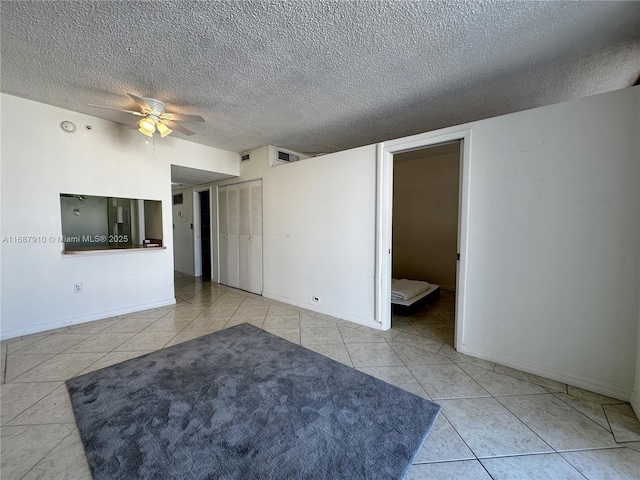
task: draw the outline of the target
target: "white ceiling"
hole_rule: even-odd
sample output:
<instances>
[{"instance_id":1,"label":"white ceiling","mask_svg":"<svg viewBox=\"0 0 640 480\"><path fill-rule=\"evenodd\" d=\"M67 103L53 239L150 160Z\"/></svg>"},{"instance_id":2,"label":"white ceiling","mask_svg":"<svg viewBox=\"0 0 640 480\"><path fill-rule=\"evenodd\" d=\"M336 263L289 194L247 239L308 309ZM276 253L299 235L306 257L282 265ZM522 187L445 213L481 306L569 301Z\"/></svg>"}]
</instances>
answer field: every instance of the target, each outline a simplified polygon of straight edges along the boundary
<instances>
[{"instance_id":1,"label":"white ceiling","mask_svg":"<svg viewBox=\"0 0 640 480\"><path fill-rule=\"evenodd\" d=\"M127 93L164 100L168 111L202 115L207 123L185 123L186 127L197 133L188 140L237 152L246 151L269 143L303 153L331 152L593 94L632 86L640 73L640 2L592 2L358 1L309 0L305 1L1 1L1 90L6 93L127 124L135 117L85 105L89 103L137 110Z\"/></svg>"},{"instance_id":2,"label":"white ceiling","mask_svg":"<svg viewBox=\"0 0 640 480\"><path fill-rule=\"evenodd\" d=\"M198 169L175 165L171 165L171 171L172 189L176 190L184 187L211 183L232 177L233 176L224 174Z\"/></svg>"}]
</instances>

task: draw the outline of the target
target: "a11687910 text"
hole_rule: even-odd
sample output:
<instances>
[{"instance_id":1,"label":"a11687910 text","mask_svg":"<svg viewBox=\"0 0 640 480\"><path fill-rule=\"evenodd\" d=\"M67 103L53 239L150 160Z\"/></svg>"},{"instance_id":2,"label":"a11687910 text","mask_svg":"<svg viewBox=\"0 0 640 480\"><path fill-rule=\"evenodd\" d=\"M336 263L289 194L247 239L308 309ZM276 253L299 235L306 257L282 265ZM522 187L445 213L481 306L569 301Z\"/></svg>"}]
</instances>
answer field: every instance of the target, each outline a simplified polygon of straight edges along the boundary
<instances>
[{"instance_id":1,"label":"a11687910 text","mask_svg":"<svg viewBox=\"0 0 640 480\"><path fill-rule=\"evenodd\" d=\"M11 235L2 237L2 243L19 244L55 243L127 243L129 239L128 235L78 235L74 236L50 235Z\"/></svg>"}]
</instances>

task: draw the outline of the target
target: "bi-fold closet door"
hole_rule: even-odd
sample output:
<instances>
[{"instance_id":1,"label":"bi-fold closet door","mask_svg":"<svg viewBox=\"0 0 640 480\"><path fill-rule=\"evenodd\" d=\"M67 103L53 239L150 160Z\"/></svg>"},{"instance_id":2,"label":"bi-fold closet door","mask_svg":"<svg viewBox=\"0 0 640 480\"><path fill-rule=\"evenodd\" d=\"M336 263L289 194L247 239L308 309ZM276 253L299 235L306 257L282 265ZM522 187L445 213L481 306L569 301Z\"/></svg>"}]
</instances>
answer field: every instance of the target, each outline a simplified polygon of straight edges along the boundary
<instances>
[{"instance_id":1,"label":"bi-fold closet door","mask_svg":"<svg viewBox=\"0 0 640 480\"><path fill-rule=\"evenodd\" d=\"M219 187L218 192L219 218L219 247L220 283L262 295L263 280L262 263L262 180L257 180L240 184Z\"/></svg>"}]
</instances>

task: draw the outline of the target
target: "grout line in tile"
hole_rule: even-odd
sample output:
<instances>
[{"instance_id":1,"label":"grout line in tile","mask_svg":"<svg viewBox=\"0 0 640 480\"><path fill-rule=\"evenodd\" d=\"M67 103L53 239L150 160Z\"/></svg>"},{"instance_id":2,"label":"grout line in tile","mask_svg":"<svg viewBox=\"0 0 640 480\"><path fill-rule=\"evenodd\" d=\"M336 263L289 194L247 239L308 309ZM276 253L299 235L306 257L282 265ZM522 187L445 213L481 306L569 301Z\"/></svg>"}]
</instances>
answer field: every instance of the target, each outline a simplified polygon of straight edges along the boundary
<instances>
[{"instance_id":1,"label":"grout line in tile","mask_svg":"<svg viewBox=\"0 0 640 480\"><path fill-rule=\"evenodd\" d=\"M63 381L53 389L50 393L39 399L27 406L19 412L17 413L9 419L6 419L1 428L13 426L8 424L21 415L27 410L32 407L37 403L48 396L66 383ZM55 382L43 381L41 382L28 382L31 383L54 383ZM33 423L28 425L14 425L17 426L25 426L34 425ZM20 385L20 383L16 383L16 385ZM57 423L52 423L55 424ZM39 425L41 424L36 424Z\"/></svg>"},{"instance_id":2,"label":"grout line in tile","mask_svg":"<svg viewBox=\"0 0 640 480\"><path fill-rule=\"evenodd\" d=\"M422 465L439 464L459 462L468 461L478 461L479 459L477 457L473 459L469 458L465 459L452 459L438 460L422 461L414 462L410 465Z\"/></svg>"},{"instance_id":3,"label":"grout line in tile","mask_svg":"<svg viewBox=\"0 0 640 480\"><path fill-rule=\"evenodd\" d=\"M3 360L3 365L2 380L1 384L5 384L6 382L7 362L8 348L5 348L3 354L2 352Z\"/></svg>"},{"instance_id":4,"label":"grout line in tile","mask_svg":"<svg viewBox=\"0 0 640 480\"><path fill-rule=\"evenodd\" d=\"M605 428L600 425L594 421L581 411L576 408L572 405L567 402L563 399L555 395L551 392L548 393L552 395L557 399L561 401L568 406L591 421L595 424L603 428ZM613 430L610 422L606 414L606 410L604 409L602 404L598 404L601 408L606 420L609 427L609 433L613 434ZM615 441L615 436L613 436L613 437ZM590 403L595 403L594 401ZM560 393L562 392L557 392ZM569 395L571 394L566 394Z\"/></svg>"},{"instance_id":5,"label":"grout line in tile","mask_svg":"<svg viewBox=\"0 0 640 480\"><path fill-rule=\"evenodd\" d=\"M584 478L588 480L589 480L589 478L579 470L577 466L572 463L569 459L564 456L559 452L558 451L558 455L573 468Z\"/></svg>"},{"instance_id":6,"label":"grout line in tile","mask_svg":"<svg viewBox=\"0 0 640 480\"><path fill-rule=\"evenodd\" d=\"M559 452L554 448L536 432L528 425L514 412L501 402L500 401L500 397L492 396L497 401L508 411L519 421L529 430L535 435L554 452ZM543 395L552 395L548 393L544 393L542 394L529 394L530 396Z\"/></svg>"},{"instance_id":7,"label":"grout line in tile","mask_svg":"<svg viewBox=\"0 0 640 480\"><path fill-rule=\"evenodd\" d=\"M452 428L465 445L469 450L475 458L477 460L479 460L479 458L475 452L456 428L454 424L447 418L444 412L443 408L440 413L447 421Z\"/></svg>"},{"instance_id":8,"label":"grout line in tile","mask_svg":"<svg viewBox=\"0 0 640 480\"><path fill-rule=\"evenodd\" d=\"M609 425L609 430L615 442L618 444L623 443L618 441L616 438L613 427L610 420L609 421L609 416L605 408L602 408L604 415L608 425ZM603 407L602 404L601 407Z\"/></svg>"},{"instance_id":9,"label":"grout line in tile","mask_svg":"<svg viewBox=\"0 0 640 480\"><path fill-rule=\"evenodd\" d=\"M84 374L85 371L96 363L100 361L111 352L93 352L96 353L103 353L103 355L94 362L88 365L79 372L70 378L74 378ZM64 383L67 381L63 382Z\"/></svg>"},{"instance_id":10,"label":"grout line in tile","mask_svg":"<svg viewBox=\"0 0 640 480\"><path fill-rule=\"evenodd\" d=\"M64 441L77 430L77 426L73 429L49 450L41 456L35 464L26 472L19 478L27 478L28 474L45 458L59 445ZM67 423L61 423L63 424L58 423L57 425L69 424ZM55 423L51 425L56 425Z\"/></svg>"},{"instance_id":11,"label":"grout line in tile","mask_svg":"<svg viewBox=\"0 0 640 480\"><path fill-rule=\"evenodd\" d=\"M624 405L625 404L601 404L601 406L605 412L605 414L607 410L613 413L616 413L623 416L635 419L640 420L636 414L632 407L631 408L633 413L630 415L626 413L618 412L614 411L604 407L609 407L613 406ZM631 404L627 402L628 406L629 405Z\"/></svg>"},{"instance_id":12,"label":"grout line in tile","mask_svg":"<svg viewBox=\"0 0 640 480\"><path fill-rule=\"evenodd\" d=\"M478 458L478 462L487 474L491 479L494 479L493 475L490 474L490 473L484 464Z\"/></svg>"},{"instance_id":13,"label":"grout line in tile","mask_svg":"<svg viewBox=\"0 0 640 480\"><path fill-rule=\"evenodd\" d=\"M76 423L75 418L73 422L67 421L69 422L50 422L44 421L36 424L28 423L20 423L9 425L6 422L3 427L27 427L39 425L72 425L77 426L77 421ZM35 405L35 403L25 410L25 411ZM12 419L13 421L17 416Z\"/></svg>"},{"instance_id":14,"label":"grout line in tile","mask_svg":"<svg viewBox=\"0 0 640 480\"><path fill-rule=\"evenodd\" d=\"M65 383L65 381L59 380L38 380L40 381L20 382L15 382L11 381L6 384L19 385L29 384L46 383L50 383L59 382L61 385ZM57 388L60 386L56 387Z\"/></svg>"},{"instance_id":15,"label":"grout line in tile","mask_svg":"<svg viewBox=\"0 0 640 480\"><path fill-rule=\"evenodd\" d=\"M350 362L352 366L353 367L350 367L355 369L354 363L350 353L343 339L343 345L344 347Z\"/></svg>"},{"instance_id":16,"label":"grout line in tile","mask_svg":"<svg viewBox=\"0 0 640 480\"><path fill-rule=\"evenodd\" d=\"M615 450L623 449L628 448L623 445L617 445L619 446L605 447L593 447L573 449L561 449L555 450L559 454L566 453L570 453L586 451Z\"/></svg>"}]
</instances>

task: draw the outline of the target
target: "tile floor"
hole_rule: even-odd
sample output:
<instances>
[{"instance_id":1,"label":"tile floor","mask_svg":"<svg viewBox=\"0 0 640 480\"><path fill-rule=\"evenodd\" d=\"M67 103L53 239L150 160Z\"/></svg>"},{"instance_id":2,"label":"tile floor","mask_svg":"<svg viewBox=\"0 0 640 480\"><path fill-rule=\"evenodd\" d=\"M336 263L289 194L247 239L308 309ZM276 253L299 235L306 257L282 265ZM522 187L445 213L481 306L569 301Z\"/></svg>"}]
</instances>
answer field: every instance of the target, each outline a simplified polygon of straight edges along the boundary
<instances>
[{"instance_id":1,"label":"tile floor","mask_svg":"<svg viewBox=\"0 0 640 480\"><path fill-rule=\"evenodd\" d=\"M64 381L69 378L243 322L247 322L442 405L444 409L408 474L407 479L640 479L640 423L627 403L461 354L453 350L454 297L443 291L440 299L412 317L394 317L392 330L382 332L222 286L176 274L176 305L107 319L4 341L1 345L1 479L90 479L89 473Z\"/></svg>"}]
</instances>

